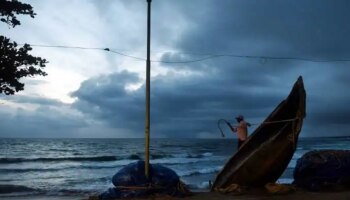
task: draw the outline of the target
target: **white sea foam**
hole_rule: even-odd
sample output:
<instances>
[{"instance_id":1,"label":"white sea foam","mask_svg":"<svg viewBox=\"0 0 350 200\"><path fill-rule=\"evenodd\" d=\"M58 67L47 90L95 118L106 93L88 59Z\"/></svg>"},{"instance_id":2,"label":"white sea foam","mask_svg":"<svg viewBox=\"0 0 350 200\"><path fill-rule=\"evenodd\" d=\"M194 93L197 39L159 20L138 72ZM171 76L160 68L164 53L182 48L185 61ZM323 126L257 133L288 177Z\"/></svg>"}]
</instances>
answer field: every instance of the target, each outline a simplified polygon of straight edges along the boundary
<instances>
[{"instance_id":1,"label":"white sea foam","mask_svg":"<svg viewBox=\"0 0 350 200\"><path fill-rule=\"evenodd\" d=\"M152 163L159 164L186 164L195 163L211 161L221 161L225 160L225 158L218 156L214 156L216 157L212 157L194 158L166 158L156 159L152 160Z\"/></svg>"},{"instance_id":2,"label":"white sea foam","mask_svg":"<svg viewBox=\"0 0 350 200\"><path fill-rule=\"evenodd\" d=\"M205 157L209 157L213 155L213 153L209 152L205 152L207 153L200 154Z\"/></svg>"},{"instance_id":3,"label":"white sea foam","mask_svg":"<svg viewBox=\"0 0 350 200\"><path fill-rule=\"evenodd\" d=\"M293 180L292 178L281 178L277 180L277 183L282 184L290 184L294 181Z\"/></svg>"},{"instance_id":4,"label":"white sea foam","mask_svg":"<svg viewBox=\"0 0 350 200\"><path fill-rule=\"evenodd\" d=\"M196 186L198 187L196 188L203 189L209 189L209 182L207 181L203 182L202 182Z\"/></svg>"},{"instance_id":5,"label":"white sea foam","mask_svg":"<svg viewBox=\"0 0 350 200\"><path fill-rule=\"evenodd\" d=\"M181 176L188 176L204 174L208 174L215 173L221 170L222 168L222 166L215 166L215 167L199 169L192 170L179 172L178 175Z\"/></svg>"}]
</instances>

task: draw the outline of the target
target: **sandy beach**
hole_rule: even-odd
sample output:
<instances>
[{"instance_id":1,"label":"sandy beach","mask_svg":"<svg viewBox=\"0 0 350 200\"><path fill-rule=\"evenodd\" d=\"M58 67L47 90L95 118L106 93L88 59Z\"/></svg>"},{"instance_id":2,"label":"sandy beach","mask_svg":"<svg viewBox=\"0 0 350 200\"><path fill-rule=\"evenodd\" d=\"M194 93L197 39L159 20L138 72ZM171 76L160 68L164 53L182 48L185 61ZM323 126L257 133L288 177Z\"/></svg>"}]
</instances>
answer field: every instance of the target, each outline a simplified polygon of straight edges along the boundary
<instances>
[{"instance_id":1,"label":"sandy beach","mask_svg":"<svg viewBox=\"0 0 350 200\"><path fill-rule=\"evenodd\" d=\"M328 199L337 200L350 200L350 190L347 191L329 192L318 192L298 191L294 193L285 195L272 195L260 193L258 194L247 194L239 195L225 194L205 192L201 192L195 193L191 196L183 198L176 198L168 196L151 197L146 199L163 200L222 200L233 200L231 199L240 200L263 200L267 199L278 200L330 200ZM5 199L12 200L87 200L90 198L87 196L78 196L66 197L44 196L34 196L30 197L8 197ZM147 200L145 199L133 199L136 200Z\"/></svg>"},{"instance_id":2,"label":"sandy beach","mask_svg":"<svg viewBox=\"0 0 350 200\"><path fill-rule=\"evenodd\" d=\"M343 200L348 200L350 197L350 191L336 192L329 192L325 193L323 192L319 193L311 192L299 191L292 194L282 195L256 194L234 195L225 194L213 193L198 193L190 197L184 199L193 200L201 200L199 199L208 200L228 200L232 199L241 200L253 200L264 199L285 200L304 200L302 199L309 200L326 200L330 199Z\"/></svg>"}]
</instances>

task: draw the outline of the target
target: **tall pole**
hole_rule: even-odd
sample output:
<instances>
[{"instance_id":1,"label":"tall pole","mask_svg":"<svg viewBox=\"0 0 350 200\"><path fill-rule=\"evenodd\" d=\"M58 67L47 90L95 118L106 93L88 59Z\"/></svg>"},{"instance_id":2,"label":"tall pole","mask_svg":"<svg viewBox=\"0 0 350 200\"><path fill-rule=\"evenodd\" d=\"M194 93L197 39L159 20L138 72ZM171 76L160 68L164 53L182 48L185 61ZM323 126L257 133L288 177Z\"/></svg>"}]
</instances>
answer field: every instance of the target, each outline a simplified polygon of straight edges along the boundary
<instances>
[{"instance_id":1,"label":"tall pole","mask_svg":"<svg viewBox=\"0 0 350 200\"><path fill-rule=\"evenodd\" d=\"M149 156L150 136L150 66L151 68L150 59L150 40L151 30L150 32L151 26L151 1L153 0L147 0L148 5L147 20L147 50L146 71L146 105L145 134L145 175L148 179L149 177Z\"/></svg>"}]
</instances>

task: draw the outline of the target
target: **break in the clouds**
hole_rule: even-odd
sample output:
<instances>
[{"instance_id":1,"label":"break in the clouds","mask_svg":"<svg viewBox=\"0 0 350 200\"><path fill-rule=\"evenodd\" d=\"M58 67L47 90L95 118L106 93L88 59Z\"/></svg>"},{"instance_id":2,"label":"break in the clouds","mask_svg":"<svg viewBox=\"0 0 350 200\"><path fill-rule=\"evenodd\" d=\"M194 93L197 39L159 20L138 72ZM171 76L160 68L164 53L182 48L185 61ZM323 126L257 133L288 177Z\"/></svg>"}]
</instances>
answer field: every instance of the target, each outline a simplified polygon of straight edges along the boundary
<instances>
[{"instance_id":1,"label":"break in the clouds","mask_svg":"<svg viewBox=\"0 0 350 200\"><path fill-rule=\"evenodd\" d=\"M301 136L330 136L349 135L350 111L348 104L350 97L348 91L350 68L350 61L316 62L283 58L302 58L317 60L343 60L350 59L350 27L347 22L350 17L347 9L350 5L349 1L293 1L195 0L189 1L153 0L152 5L152 60L173 61L183 61L177 64L152 62L151 98L151 136L156 137L219 137L216 120L223 118L233 121L234 115L243 114L252 123L259 123L287 96L299 75L303 76L307 94L307 114ZM106 52L74 50L46 49L35 48L37 54L48 59L48 77L34 81L28 81L26 91L18 96L3 99L1 118L2 137L144 137L145 97L144 79L145 63ZM130 55L141 57L145 56L146 8L146 1L74 1L70 2L62 1L31 2L38 15L34 20L25 20L21 28L5 31L9 37L22 42L60 45L109 47ZM203 59L214 55L237 55L243 57L220 56L209 59ZM278 57L283 59L253 58L249 56ZM187 62L192 60L203 60L199 62Z\"/></svg>"}]
</instances>

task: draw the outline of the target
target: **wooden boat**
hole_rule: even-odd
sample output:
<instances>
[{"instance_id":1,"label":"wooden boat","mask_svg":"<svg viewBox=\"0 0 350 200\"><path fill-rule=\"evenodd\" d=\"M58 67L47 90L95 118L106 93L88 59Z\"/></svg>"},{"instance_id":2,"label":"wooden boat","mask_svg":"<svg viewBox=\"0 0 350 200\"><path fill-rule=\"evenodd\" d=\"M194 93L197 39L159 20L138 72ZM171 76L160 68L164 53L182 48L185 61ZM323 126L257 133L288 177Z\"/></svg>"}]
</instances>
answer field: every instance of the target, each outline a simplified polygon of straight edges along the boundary
<instances>
[{"instance_id":1,"label":"wooden boat","mask_svg":"<svg viewBox=\"0 0 350 200\"><path fill-rule=\"evenodd\" d=\"M298 137L302 127L306 104L306 94L301 75L296 82L288 97L278 105L275 109L255 131L250 135L245 143L241 147L236 154L233 155L218 174L210 190L214 191L220 189L226 188L232 184L238 184L242 186L262 186L268 183L274 183L282 174L288 165L296 149Z\"/></svg>"}]
</instances>

